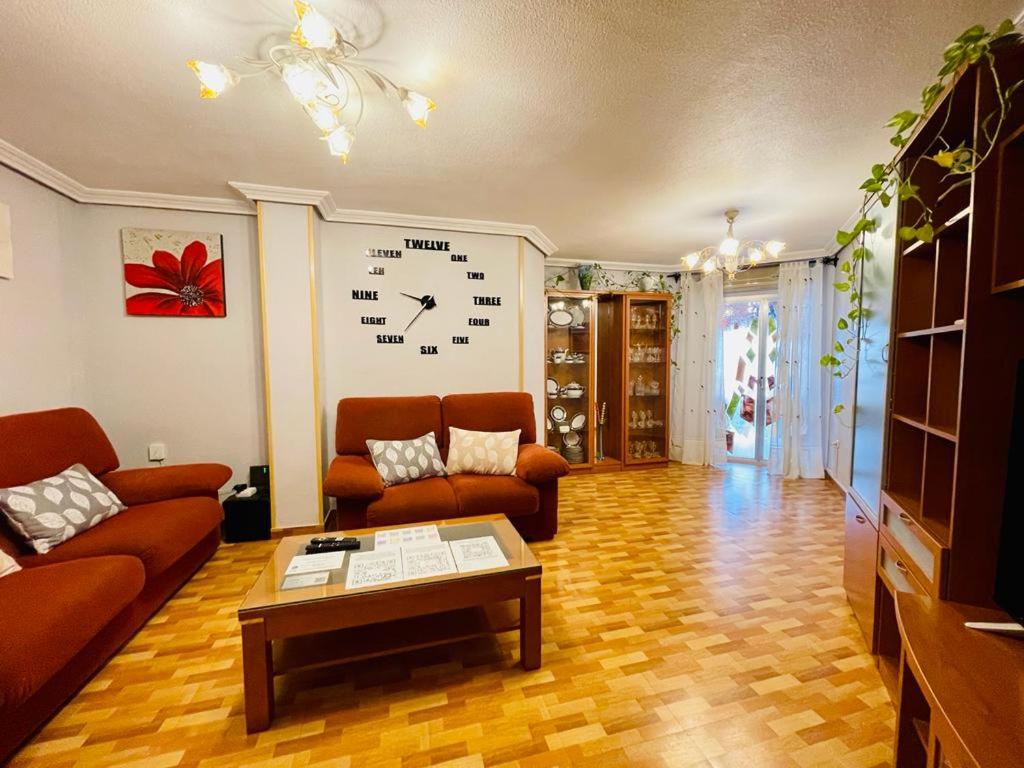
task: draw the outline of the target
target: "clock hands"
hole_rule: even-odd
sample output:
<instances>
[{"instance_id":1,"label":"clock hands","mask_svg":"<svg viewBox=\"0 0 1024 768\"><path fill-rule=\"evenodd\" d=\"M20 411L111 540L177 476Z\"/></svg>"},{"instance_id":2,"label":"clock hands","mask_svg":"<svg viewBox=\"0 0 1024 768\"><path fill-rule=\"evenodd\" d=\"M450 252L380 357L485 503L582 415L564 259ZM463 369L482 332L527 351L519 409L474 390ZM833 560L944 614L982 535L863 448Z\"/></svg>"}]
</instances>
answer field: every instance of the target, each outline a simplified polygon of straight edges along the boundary
<instances>
[{"instance_id":1,"label":"clock hands","mask_svg":"<svg viewBox=\"0 0 1024 768\"><path fill-rule=\"evenodd\" d=\"M433 295L425 295L421 297L416 297L402 292L401 295L414 299L420 302L421 306L420 310L412 319L406 327L404 332L407 332L412 325L424 311L434 309L437 305L436 301Z\"/></svg>"},{"instance_id":2,"label":"clock hands","mask_svg":"<svg viewBox=\"0 0 1024 768\"><path fill-rule=\"evenodd\" d=\"M433 295L426 295L419 297L406 293L400 291L400 295L410 298L419 302L424 309L433 309L437 305Z\"/></svg>"}]
</instances>

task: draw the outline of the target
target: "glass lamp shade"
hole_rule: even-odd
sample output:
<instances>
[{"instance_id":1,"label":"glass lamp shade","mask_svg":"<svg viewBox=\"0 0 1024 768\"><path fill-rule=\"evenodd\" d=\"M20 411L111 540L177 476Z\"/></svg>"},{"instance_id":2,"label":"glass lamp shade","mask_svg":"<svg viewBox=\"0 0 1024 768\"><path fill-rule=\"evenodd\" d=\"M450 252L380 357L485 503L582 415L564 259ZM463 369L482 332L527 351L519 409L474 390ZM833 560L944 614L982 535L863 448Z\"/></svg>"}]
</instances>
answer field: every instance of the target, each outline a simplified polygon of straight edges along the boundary
<instances>
[{"instance_id":1,"label":"glass lamp shade","mask_svg":"<svg viewBox=\"0 0 1024 768\"><path fill-rule=\"evenodd\" d=\"M683 262L687 267L689 269L693 270L696 266L700 258L700 254L695 252L687 255L683 258Z\"/></svg>"},{"instance_id":2,"label":"glass lamp shade","mask_svg":"<svg viewBox=\"0 0 1024 768\"><path fill-rule=\"evenodd\" d=\"M237 82L239 78L237 74L221 65L194 60L189 60L186 65L195 73L201 85L200 97L204 99L211 99L216 98L222 93Z\"/></svg>"},{"instance_id":3,"label":"glass lamp shade","mask_svg":"<svg viewBox=\"0 0 1024 768\"><path fill-rule=\"evenodd\" d=\"M740 243L735 237L728 235L721 243L719 247L719 253L724 256L728 257L735 256L738 254Z\"/></svg>"},{"instance_id":4,"label":"glass lamp shade","mask_svg":"<svg viewBox=\"0 0 1024 768\"><path fill-rule=\"evenodd\" d=\"M347 163L348 156L355 138L354 134L348 127L341 125L325 137L331 154L339 158L342 163Z\"/></svg>"},{"instance_id":5,"label":"glass lamp shade","mask_svg":"<svg viewBox=\"0 0 1024 768\"><path fill-rule=\"evenodd\" d=\"M326 134L332 133L335 129L339 127L339 120L336 111L323 104L317 103L313 104L304 104L304 109L320 130Z\"/></svg>"},{"instance_id":6,"label":"glass lamp shade","mask_svg":"<svg viewBox=\"0 0 1024 768\"><path fill-rule=\"evenodd\" d=\"M421 127L426 127L428 118L430 112L436 109L436 105L431 99L416 92L410 91L406 91L402 101L408 113L415 123Z\"/></svg>"},{"instance_id":7,"label":"glass lamp shade","mask_svg":"<svg viewBox=\"0 0 1024 768\"><path fill-rule=\"evenodd\" d=\"M295 99L303 105L313 105L318 101L336 105L340 105L344 99L344 80L340 85L336 85L316 67L301 61L296 61L285 65L282 69L281 74L282 79Z\"/></svg>"},{"instance_id":8,"label":"glass lamp shade","mask_svg":"<svg viewBox=\"0 0 1024 768\"><path fill-rule=\"evenodd\" d=\"M785 247L785 243L779 241L773 240L766 243L765 249L771 258L776 258L781 254Z\"/></svg>"},{"instance_id":9,"label":"glass lamp shade","mask_svg":"<svg viewBox=\"0 0 1024 768\"><path fill-rule=\"evenodd\" d=\"M291 36L292 41L301 47L313 49L332 49L336 47L338 40L338 33L336 29L326 18L310 5L299 0L294 3L298 23Z\"/></svg>"}]
</instances>

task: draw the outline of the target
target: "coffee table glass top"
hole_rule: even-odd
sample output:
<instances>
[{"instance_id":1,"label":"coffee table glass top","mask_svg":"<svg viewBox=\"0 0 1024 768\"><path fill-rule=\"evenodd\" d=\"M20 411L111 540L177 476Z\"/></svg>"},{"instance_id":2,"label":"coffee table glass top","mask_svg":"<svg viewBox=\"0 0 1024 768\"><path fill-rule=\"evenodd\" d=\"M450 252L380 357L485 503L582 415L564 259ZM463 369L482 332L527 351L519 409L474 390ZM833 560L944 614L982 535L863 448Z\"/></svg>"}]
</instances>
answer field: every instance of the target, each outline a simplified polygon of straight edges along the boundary
<instances>
[{"instance_id":1,"label":"coffee table glass top","mask_svg":"<svg viewBox=\"0 0 1024 768\"><path fill-rule=\"evenodd\" d=\"M294 556L305 554L305 546L311 539L324 534L285 537L279 543L273 555L239 607L239 614L259 613L263 610L305 602L369 594L430 584L514 572L541 571L541 567L515 529L503 515L441 520L413 524L334 532L326 535L357 537L362 547L354 552L373 552L376 531L432 525L436 525L441 540L448 542L492 536L508 562L507 566L465 573L457 573L397 581L352 589L345 586L353 551L346 552L342 568L328 571L327 582L322 585L283 589L287 569Z\"/></svg>"}]
</instances>

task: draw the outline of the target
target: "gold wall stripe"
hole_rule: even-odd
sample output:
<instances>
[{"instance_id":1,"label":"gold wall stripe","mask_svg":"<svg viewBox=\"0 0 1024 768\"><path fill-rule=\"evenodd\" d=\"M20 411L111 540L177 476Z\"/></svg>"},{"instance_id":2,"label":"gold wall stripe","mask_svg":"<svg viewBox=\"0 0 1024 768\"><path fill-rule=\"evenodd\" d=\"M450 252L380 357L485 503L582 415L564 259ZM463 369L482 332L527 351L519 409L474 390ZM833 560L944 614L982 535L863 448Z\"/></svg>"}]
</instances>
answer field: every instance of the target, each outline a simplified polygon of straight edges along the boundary
<instances>
[{"instance_id":1,"label":"gold wall stripe","mask_svg":"<svg viewBox=\"0 0 1024 768\"><path fill-rule=\"evenodd\" d=\"M265 412L267 441L267 459L270 466L270 491L271 525L272 530L276 527L276 511L273 460L274 453L273 448L271 405L269 343L268 339L269 331L267 312L267 294L264 241L263 232L263 202L256 201L257 221L259 275L260 281L260 309L262 328Z\"/></svg>"},{"instance_id":2,"label":"gold wall stripe","mask_svg":"<svg viewBox=\"0 0 1024 768\"><path fill-rule=\"evenodd\" d=\"M518 270L519 292L518 321L518 388L520 392L524 391L524 351L525 333L524 329L525 317L525 272L524 239L521 235L518 239Z\"/></svg>"},{"instance_id":3,"label":"gold wall stripe","mask_svg":"<svg viewBox=\"0 0 1024 768\"><path fill-rule=\"evenodd\" d=\"M314 410L315 458L316 474L317 478L318 518L322 526L324 519L323 487L320 481L323 474L322 431L322 414L320 380L319 337L317 303L317 280L314 229L314 209L307 206L307 229L308 245L312 354L312 369Z\"/></svg>"}]
</instances>

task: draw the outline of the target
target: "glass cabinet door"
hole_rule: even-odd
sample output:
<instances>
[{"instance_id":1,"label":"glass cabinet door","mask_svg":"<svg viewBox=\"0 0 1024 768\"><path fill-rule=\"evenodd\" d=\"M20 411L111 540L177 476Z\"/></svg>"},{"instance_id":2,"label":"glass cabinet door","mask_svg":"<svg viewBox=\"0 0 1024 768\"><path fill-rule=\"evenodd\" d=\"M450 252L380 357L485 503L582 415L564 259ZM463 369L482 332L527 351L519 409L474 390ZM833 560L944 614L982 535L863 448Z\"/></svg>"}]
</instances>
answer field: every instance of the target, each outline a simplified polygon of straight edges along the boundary
<instances>
[{"instance_id":1,"label":"glass cabinet door","mask_svg":"<svg viewBox=\"0 0 1024 768\"><path fill-rule=\"evenodd\" d=\"M625 354L627 362L626 390L628 401L624 416L626 431L626 463L665 462L668 455L668 395L670 352L668 342L670 334L670 299L659 297L655 298L629 297L626 321L628 330Z\"/></svg>"},{"instance_id":2,"label":"glass cabinet door","mask_svg":"<svg viewBox=\"0 0 1024 768\"><path fill-rule=\"evenodd\" d=\"M581 292L547 294L546 363L546 445L561 454L572 466L589 466L592 461L592 432L591 423L593 416L592 365L596 300L593 295Z\"/></svg>"}]
</instances>

